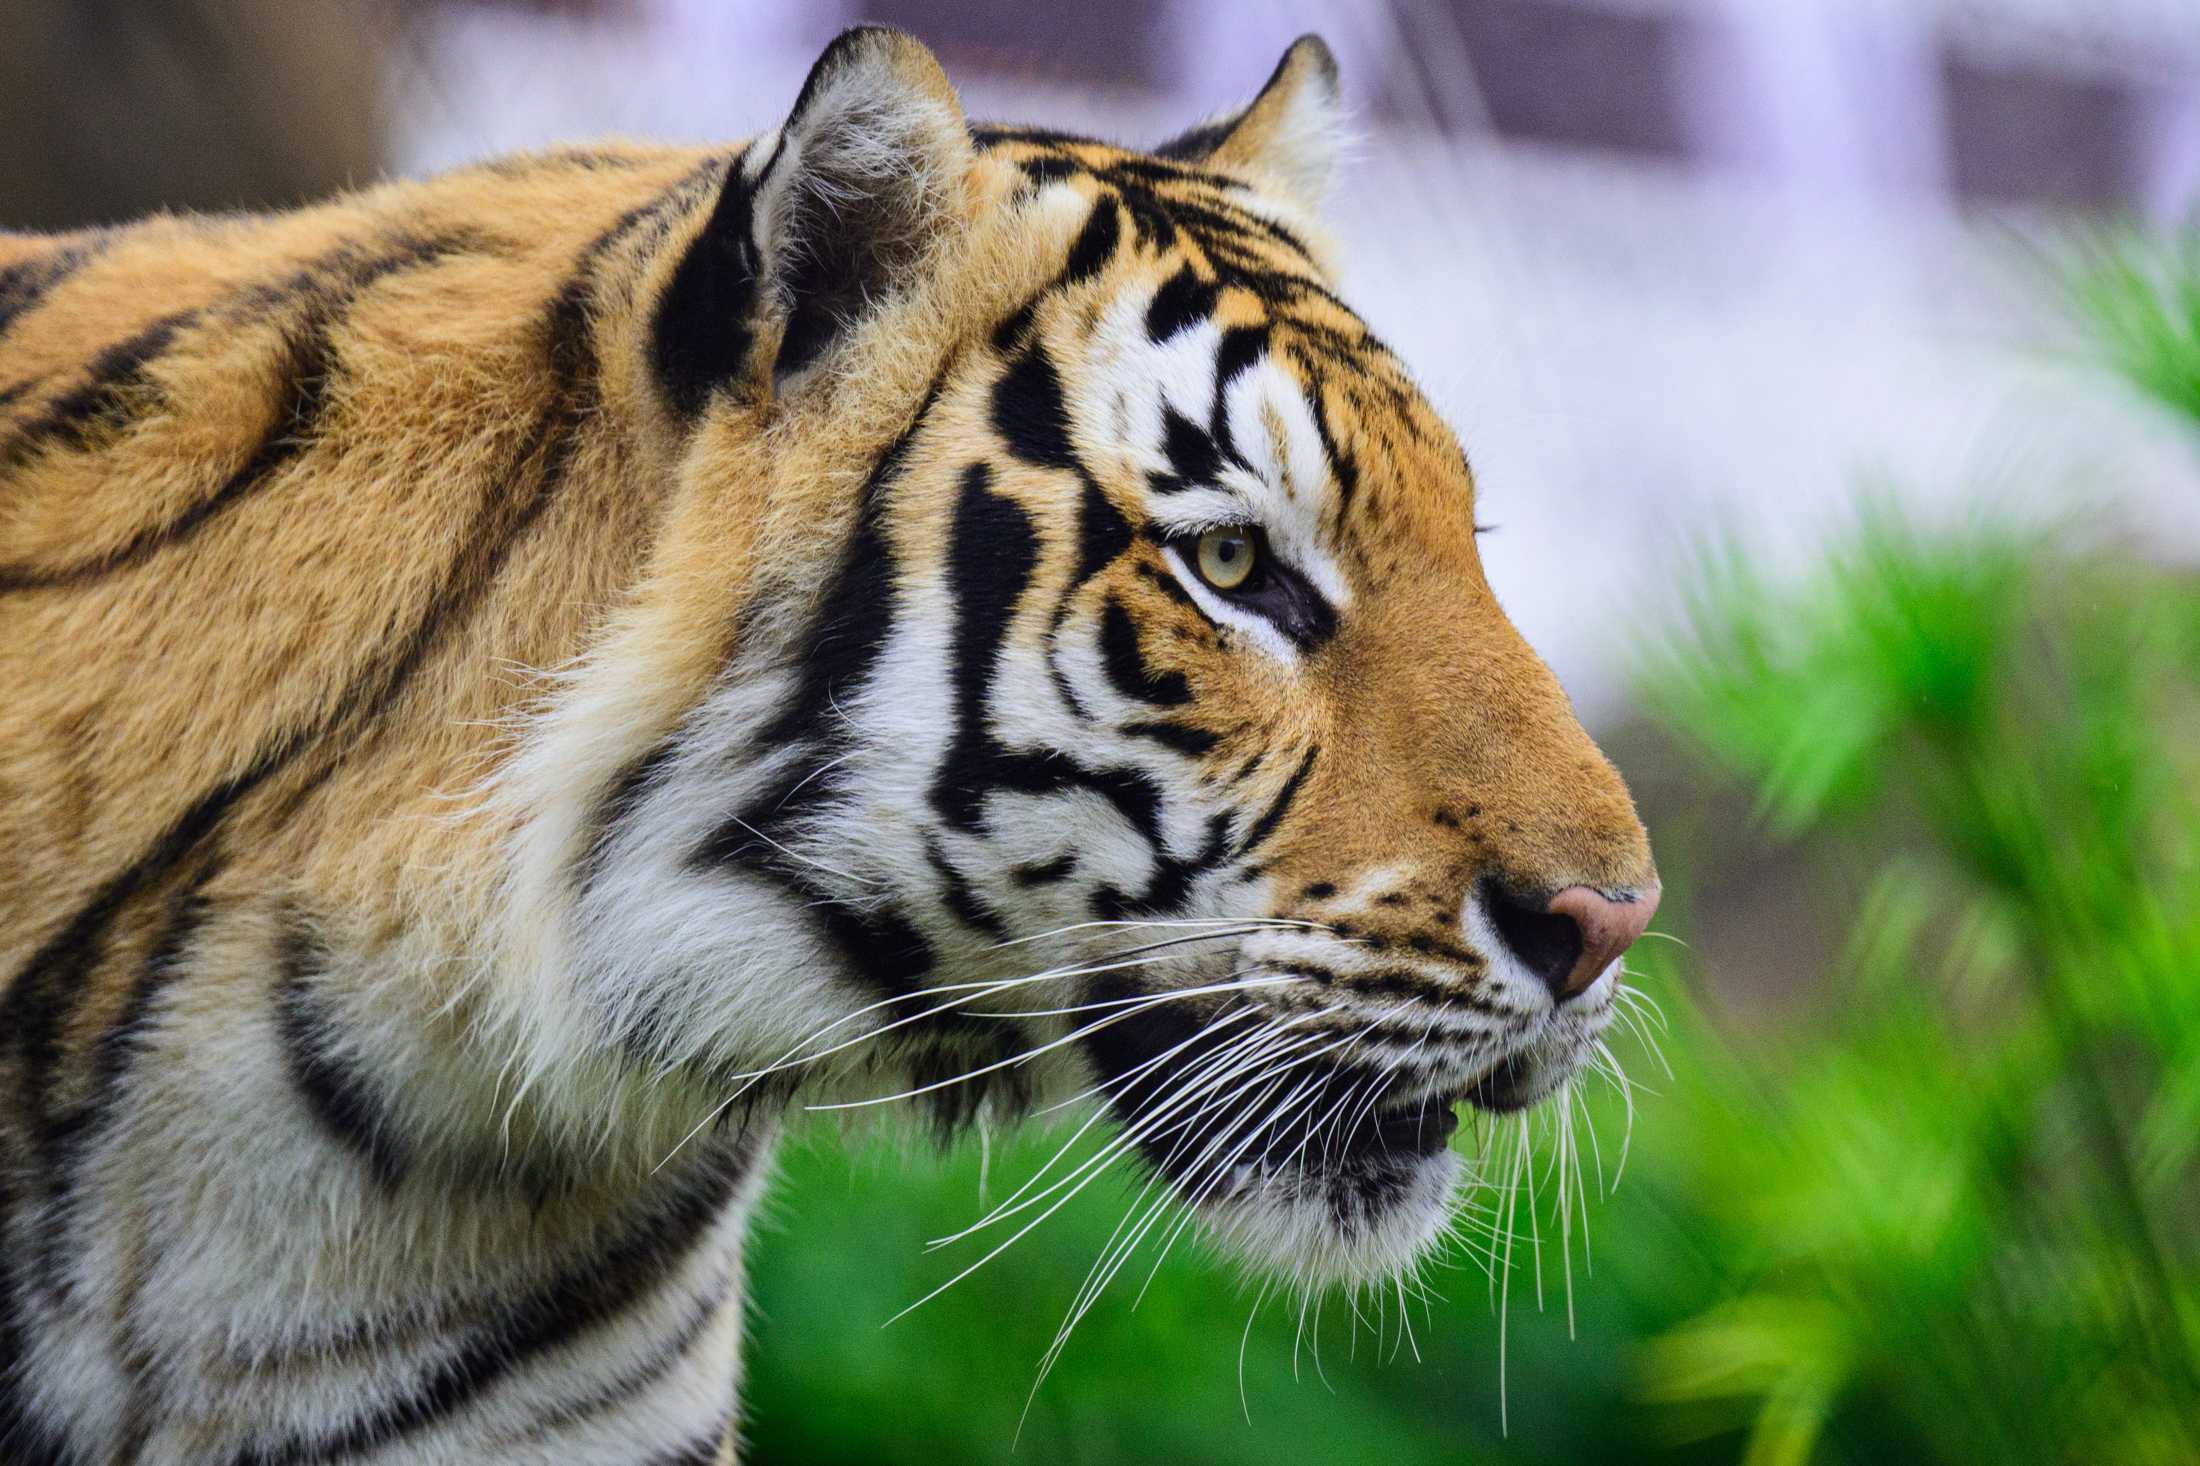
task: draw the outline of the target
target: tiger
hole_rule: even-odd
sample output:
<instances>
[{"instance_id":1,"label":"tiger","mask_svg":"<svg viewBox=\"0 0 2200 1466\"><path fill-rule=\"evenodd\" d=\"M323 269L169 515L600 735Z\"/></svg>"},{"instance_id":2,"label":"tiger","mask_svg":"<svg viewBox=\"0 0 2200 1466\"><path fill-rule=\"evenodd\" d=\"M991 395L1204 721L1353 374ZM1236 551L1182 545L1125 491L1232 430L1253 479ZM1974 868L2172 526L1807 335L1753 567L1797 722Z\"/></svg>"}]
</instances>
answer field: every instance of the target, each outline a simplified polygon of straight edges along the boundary
<instances>
[{"instance_id":1,"label":"tiger","mask_svg":"<svg viewBox=\"0 0 2200 1466\"><path fill-rule=\"evenodd\" d=\"M1503 1115L1544 1101L1593 1057L1661 887L1632 798L1484 577L1468 456L1397 357L1343 301L1319 212L1345 127L1336 63L1318 37L1295 41L1255 99L1147 152L1047 129L971 124L936 57L906 33L866 26L827 46L776 129L723 148L612 142L500 158L276 214L161 218L62 236L0 235L0 1457L12 1463L715 1462L739 1451L745 1231L796 1110L881 1105L947 1137L1069 1105L1244 1264L1324 1287L1393 1277L1428 1251L1453 1216L1460 1106Z\"/></svg>"}]
</instances>

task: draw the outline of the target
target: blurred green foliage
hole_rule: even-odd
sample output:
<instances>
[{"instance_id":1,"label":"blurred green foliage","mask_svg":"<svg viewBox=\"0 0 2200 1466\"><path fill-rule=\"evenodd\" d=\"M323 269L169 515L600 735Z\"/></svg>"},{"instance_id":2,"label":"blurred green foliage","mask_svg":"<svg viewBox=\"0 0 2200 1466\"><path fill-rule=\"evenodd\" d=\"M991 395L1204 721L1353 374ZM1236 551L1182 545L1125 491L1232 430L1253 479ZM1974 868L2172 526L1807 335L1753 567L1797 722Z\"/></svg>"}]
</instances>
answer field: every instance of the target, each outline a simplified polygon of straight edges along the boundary
<instances>
[{"instance_id":1,"label":"blurred green foliage","mask_svg":"<svg viewBox=\"0 0 2200 1466\"><path fill-rule=\"evenodd\" d=\"M1151 1246L1080 1325L1059 1366L1034 1395L1035 1368L1132 1192L1085 1198L906 1318L888 1319L983 1254L969 1241L929 1254L924 1241L958 1229L1050 1154L1058 1135L932 1157L811 1133L791 1148L755 1258L750 1440L757 1461L1732 1462L2200 1461L2200 591L2192 578L2063 527L1920 526L1870 501L1816 570L1779 582L1731 551L1708 551L1690 571L1681 634L1645 659L1642 702L1706 788L1745 788L1772 836L1806 853L1816 884L1854 905L1847 943L1797 1000L1748 1022L1698 994L1714 954L1654 940L1629 957L1630 978L1664 1013L1618 1047L1645 1094L1593 1079L1581 1093L1593 1266L1573 1238L1569 1296L1548 1135L1508 1253L1486 1224L1504 1185L1483 1188L1461 1245L1428 1275L1428 1299L1325 1300L1319 1319L1246 1283L1188 1239L1146 1282ZM2076 288L2109 360L2141 389L2200 420L2200 247L2147 253L2128 242L2100 252ZM1666 847L1666 933L1688 933L1689 873ZM1486 1122L1460 1143L1500 1179L1488 1151L1509 1133ZM1493 1239L1511 1309L1500 1329Z\"/></svg>"}]
</instances>

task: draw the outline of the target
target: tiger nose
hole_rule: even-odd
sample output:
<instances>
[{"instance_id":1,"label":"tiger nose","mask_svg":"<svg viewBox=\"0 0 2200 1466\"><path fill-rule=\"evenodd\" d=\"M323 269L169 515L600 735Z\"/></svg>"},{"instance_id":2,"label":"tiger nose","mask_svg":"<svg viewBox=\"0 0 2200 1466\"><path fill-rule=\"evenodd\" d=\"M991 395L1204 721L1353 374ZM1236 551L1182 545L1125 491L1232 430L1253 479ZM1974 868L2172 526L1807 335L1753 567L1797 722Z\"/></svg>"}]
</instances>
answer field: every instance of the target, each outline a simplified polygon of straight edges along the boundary
<instances>
[{"instance_id":1,"label":"tiger nose","mask_svg":"<svg viewBox=\"0 0 2200 1466\"><path fill-rule=\"evenodd\" d=\"M1538 910L1530 903L1497 888L1490 889L1490 908L1497 933L1515 956L1544 982L1556 1001L1563 1003L1581 994L1644 933L1658 906L1660 887L1611 897L1588 886L1564 887Z\"/></svg>"}]
</instances>

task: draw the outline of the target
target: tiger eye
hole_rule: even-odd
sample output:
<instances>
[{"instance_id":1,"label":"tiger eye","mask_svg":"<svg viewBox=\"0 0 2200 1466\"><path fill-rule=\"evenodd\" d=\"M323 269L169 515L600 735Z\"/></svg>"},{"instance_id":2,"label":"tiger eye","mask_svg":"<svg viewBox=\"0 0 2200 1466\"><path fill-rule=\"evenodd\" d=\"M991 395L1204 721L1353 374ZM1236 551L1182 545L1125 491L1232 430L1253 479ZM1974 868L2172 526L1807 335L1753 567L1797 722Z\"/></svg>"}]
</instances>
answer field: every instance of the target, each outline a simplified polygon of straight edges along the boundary
<instances>
[{"instance_id":1,"label":"tiger eye","mask_svg":"<svg viewBox=\"0 0 2200 1466\"><path fill-rule=\"evenodd\" d=\"M1208 530L1200 537L1197 547L1197 568L1201 578L1216 590L1229 591L1242 587L1252 575L1257 557L1257 547L1249 531L1240 526Z\"/></svg>"}]
</instances>

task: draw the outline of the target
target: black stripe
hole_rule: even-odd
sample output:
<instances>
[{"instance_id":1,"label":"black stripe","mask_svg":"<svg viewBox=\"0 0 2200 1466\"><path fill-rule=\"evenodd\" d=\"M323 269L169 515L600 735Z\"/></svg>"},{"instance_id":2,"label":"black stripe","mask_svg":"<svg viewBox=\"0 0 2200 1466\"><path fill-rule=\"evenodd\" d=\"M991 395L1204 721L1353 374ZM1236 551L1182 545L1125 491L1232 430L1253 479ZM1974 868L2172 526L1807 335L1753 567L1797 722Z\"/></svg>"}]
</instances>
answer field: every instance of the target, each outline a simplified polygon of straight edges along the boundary
<instances>
[{"instance_id":1,"label":"black stripe","mask_svg":"<svg viewBox=\"0 0 2200 1466\"><path fill-rule=\"evenodd\" d=\"M585 891L599 879L613 838L648 793L660 782L680 746L676 737L667 737L649 752L629 764L595 806L589 822L593 833L583 846L576 873L578 886Z\"/></svg>"},{"instance_id":2,"label":"black stripe","mask_svg":"<svg viewBox=\"0 0 2200 1466\"><path fill-rule=\"evenodd\" d=\"M1007 941L1009 933L1001 918L977 893L963 874L950 861L936 842L927 839L925 845L927 861L942 881L942 899L949 912L967 926L997 941Z\"/></svg>"},{"instance_id":3,"label":"black stripe","mask_svg":"<svg viewBox=\"0 0 2200 1466\"><path fill-rule=\"evenodd\" d=\"M754 343L754 328L762 265L754 234L755 185L743 179L737 161L727 166L717 205L675 269L653 312L651 338L656 381L677 414L690 420L700 414L714 392L743 380Z\"/></svg>"},{"instance_id":4,"label":"black stripe","mask_svg":"<svg viewBox=\"0 0 2200 1466\"><path fill-rule=\"evenodd\" d=\"M1217 304L1218 288L1215 284L1201 280L1188 263L1180 268L1157 291L1146 316L1146 328L1149 338L1156 343L1165 342L1182 330L1188 329L1211 317Z\"/></svg>"},{"instance_id":5,"label":"black stripe","mask_svg":"<svg viewBox=\"0 0 2200 1466\"><path fill-rule=\"evenodd\" d=\"M1120 601L1110 596L1103 607L1099 638L1103 668L1112 687L1126 698L1156 706L1171 707L1190 703L1192 694L1187 677L1180 671L1156 672L1143 655L1135 622Z\"/></svg>"},{"instance_id":6,"label":"black stripe","mask_svg":"<svg viewBox=\"0 0 2200 1466\"><path fill-rule=\"evenodd\" d=\"M1194 488L1213 486L1221 470L1223 458L1215 437L1185 417L1172 406L1163 404L1163 449L1170 463L1169 474L1148 474L1150 486L1157 492L1168 493Z\"/></svg>"},{"instance_id":7,"label":"black stripe","mask_svg":"<svg viewBox=\"0 0 2200 1466\"><path fill-rule=\"evenodd\" d=\"M745 1131L669 1186L660 1202L586 1261L568 1268L508 1306L493 1323L476 1331L415 1383L339 1425L244 1448L231 1458L233 1466L299 1466L340 1461L370 1452L431 1428L460 1411L515 1371L615 1318L638 1303L690 1260L756 1161L756 1137Z\"/></svg>"},{"instance_id":8,"label":"black stripe","mask_svg":"<svg viewBox=\"0 0 2200 1466\"><path fill-rule=\"evenodd\" d=\"M1177 604L1193 611L1212 628L1219 632L1226 629L1208 613L1184 588L1173 574L1153 562L1141 561L1134 568L1134 573Z\"/></svg>"},{"instance_id":9,"label":"black stripe","mask_svg":"<svg viewBox=\"0 0 2200 1466\"><path fill-rule=\"evenodd\" d=\"M1120 210L1112 198L1102 197L1095 202L1069 253L1066 264L1056 282L1056 288L1073 286L1097 275L1114 257L1119 246L1121 231Z\"/></svg>"},{"instance_id":10,"label":"black stripe","mask_svg":"<svg viewBox=\"0 0 2200 1466\"><path fill-rule=\"evenodd\" d=\"M48 295L105 248L105 241L90 245L65 247L41 258L23 261L0 268L0 337L4 335L18 320L38 307Z\"/></svg>"},{"instance_id":11,"label":"black stripe","mask_svg":"<svg viewBox=\"0 0 2200 1466\"><path fill-rule=\"evenodd\" d=\"M34 1145L49 1185L62 1173L72 1135L68 1116L53 1111L54 1075L61 1059L61 1036L76 1008L91 989L90 976L104 956L112 923L140 892L158 883L207 838L240 800L289 763L306 747L310 734L301 732L267 748L241 773L215 785L179 815L138 859L108 879L60 930L37 950L18 972L0 1010L0 1033L10 1034L18 1057L18 1107L32 1128ZM66 1222L49 1208L49 1227L38 1249L40 1281L50 1290L58 1290L58 1247Z\"/></svg>"},{"instance_id":12,"label":"black stripe","mask_svg":"<svg viewBox=\"0 0 2200 1466\"><path fill-rule=\"evenodd\" d=\"M1269 333L1267 326L1239 326L1224 331L1217 351L1214 393L1209 431L1215 449L1223 459L1245 466L1245 461L1235 446L1227 414L1227 393L1235 378L1251 368L1266 351Z\"/></svg>"},{"instance_id":13,"label":"black stripe","mask_svg":"<svg viewBox=\"0 0 2200 1466\"><path fill-rule=\"evenodd\" d=\"M1134 541L1134 533L1130 522L1089 476L1084 479L1079 509L1078 560L1063 598L1064 612L1071 595L1129 551Z\"/></svg>"},{"instance_id":14,"label":"black stripe","mask_svg":"<svg viewBox=\"0 0 2200 1466\"><path fill-rule=\"evenodd\" d=\"M971 131L974 143L983 150L1010 144L1021 144L1055 147L1084 146L1105 146L1098 140L1087 135L1023 125L995 124L972 124Z\"/></svg>"},{"instance_id":15,"label":"black stripe","mask_svg":"<svg viewBox=\"0 0 2200 1466\"><path fill-rule=\"evenodd\" d=\"M1407 968L1387 968L1346 973L1304 960L1286 964L1271 964L1269 970L1278 975L1298 977L1324 987L1339 987L1372 995L1451 1004L1491 1016L1517 1016L1516 1011L1496 1004L1485 997L1456 983L1436 983ZM1381 1033L1383 1026L1378 1024L1367 1031ZM1477 962L1468 965L1478 970L1484 964Z\"/></svg>"},{"instance_id":16,"label":"black stripe","mask_svg":"<svg viewBox=\"0 0 2200 1466\"><path fill-rule=\"evenodd\" d=\"M55 442L71 448L86 448L98 437L128 424L145 411L153 397L146 370L166 352L177 336L197 322L199 313L187 310L161 316L122 341L99 350L87 365L85 381L53 401L0 447L0 471L13 468ZM6 588L7 573L0 571L0 588Z\"/></svg>"},{"instance_id":17,"label":"black stripe","mask_svg":"<svg viewBox=\"0 0 2200 1466\"><path fill-rule=\"evenodd\" d=\"M1318 745L1311 745L1302 760L1263 814L1253 826L1235 853L1241 860L1268 839L1285 816L1304 782L1320 750Z\"/></svg>"},{"instance_id":18,"label":"black stripe","mask_svg":"<svg viewBox=\"0 0 2200 1466\"><path fill-rule=\"evenodd\" d=\"M72 1449L57 1425L49 1423L35 1409L31 1384L26 1374L30 1325L26 1304L32 1285L26 1248L17 1245L15 1196L11 1186L12 1167L0 1166L0 1460L15 1466L90 1466L86 1459Z\"/></svg>"},{"instance_id":19,"label":"black stripe","mask_svg":"<svg viewBox=\"0 0 2200 1466\"><path fill-rule=\"evenodd\" d=\"M1025 340L1032 328L1038 308L1045 295L1043 291L1026 301L997 324L991 336L991 343L995 351L1005 356L1014 352Z\"/></svg>"},{"instance_id":20,"label":"black stripe","mask_svg":"<svg viewBox=\"0 0 2200 1466\"><path fill-rule=\"evenodd\" d=\"M855 907L813 878L810 870L767 839L757 822L744 815L729 819L710 834L690 857L691 868L739 868L784 890L854 976L885 998L912 998L938 963L933 947L902 910L890 905ZM817 798L811 791L828 779L801 763L751 808L760 820L768 808L791 820ZM617 1037L622 1046L653 1063L660 1061L669 1018L647 1005ZM974 1019L957 1010L939 1014L930 1026L937 1030L973 1030Z\"/></svg>"},{"instance_id":21,"label":"black stripe","mask_svg":"<svg viewBox=\"0 0 2200 1466\"><path fill-rule=\"evenodd\" d=\"M1120 238L1120 211L1113 201L1104 197L1094 204L1057 277L998 323L990 336L995 351L1007 356L1023 344L1032 329L1038 309L1048 294L1094 277L1117 254Z\"/></svg>"},{"instance_id":22,"label":"black stripe","mask_svg":"<svg viewBox=\"0 0 2200 1466\"><path fill-rule=\"evenodd\" d=\"M652 1455L642 1466L714 1466L719 1459L726 1433L731 1429L730 1423L721 1423L706 1434L689 1443Z\"/></svg>"},{"instance_id":23,"label":"black stripe","mask_svg":"<svg viewBox=\"0 0 2200 1466\"><path fill-rule=\"evenodd\" d=\"M1140 215L1166 217L1171 234L1179 227L1193 236L1212 262L1228 261L1273 272L1274 266L1259 253L1265 247L1282 247L1312 266L1308 247L1291 229L1218 196L1222 190L1209 186L1188 189L1174 186L1183 175L1162 178L1140 160L1124 160L1101 169L1097 176L1117 192L1136 220ZM1218 181L1206 174L1197 179L1197 185L1210 185Z\"/></svg>"},{"instance_id":24,"label":"black stripe","mask_svg":"<svg viewBox=\"0 0 2200 1466\"><path fill-rule=\"evenodd\" d=\"M894 561L885 533L887 498L904 471L914 443L936 404L945 379L944 371L933 382L909 423L873 464L858 501L856 521L832 581L818 602L818 611L795 654L802 670L795 691L757 738L768 746L810 740L827 722L837 697L868 682L891 630L894 608Z\"/></svg>"},{"instance_id":25,"label":"black stripe","mask_svg":"<svg viewBox=\"0 0 2200 1466\"><path fill-rule=\"evenodd\" d=\"M1071 442L1068 412L1060 378L1043 345L1036 342L1014 360L995 386L992 405L992 426L1019 459L1045 467L1078 468Z\"/></svg>"},{"instance_id":26,"label":"black stripe","mask_svg":"<svg viewBox=\"0 0 2200 1466\"><path fill-rule=\"evenodd\" d=\"M1335 437L1327 406L1324 379L1317 373L1311 376L1306 395L1309 401L1318 437L1338 485L1338 513L1340 518L1349 512L1359 485L1359 467L1354 457Z\"/></svg>"},{"instance_id":27,"label":"black stripe","mask_svg":"<svg viewBox=\"0 0 2200 1466\"><path fill-rule=\"evenodd\" d=\"M180 975L184 957L210 913L202 891L219 870L219 861L209 861L182 883L170 902L163 929L141 966L122 1008L93 1044L90 1082L80 1103L56 1115L44 1139L48 1189L46 1223L38 1239L39 1275L57 1284L60 1272L60 1249L73 1224L72 1211L86 1156L107 1131L129 1075L152 1032L152 1011L161 993Z\"/></svg>"},{"instance_id":28,"label":"black stripe","mask_svg":"<svg viewBox=\"0 0 2200 1466\"><path fill-rule=\"evenodd\" d=\"M307 1110L335 1141L364 1162L380 1186L393 1191L407 1174L408 1162L377 1082L342 1052L341 1041L312 986L328 958L311 927L295 917L285 927L278 958L279 981L274 998L275 1023L287 1072Z\"/></svg>"},{"instance_id":29,"label":"black stripe","mask_svg":"<svg viewBox=\"0 0 2200 1466\"><path fill-rule=\"evenodd\" d=\"M310 271L293 278L290 287L311 292L301 319L283 330L279 398L254 452L216 490L164 524L143 529L118 548L66 566L0 566L0 592L77 583L140 562L156 552L187 540L219 515L243 502L285 466L310 449L338 367L338 339L359 296L379 281L401 272L432 267L445 259L485 248L480 237L465 233L402 241L390 251L365 259L352 258L328 281ZM50 438L88 447L92 425L119 426L117 412L143 413L143 369L194 316L185 313L164 319L95 364L92 383L75 391L32 425L5 451L13 460Z\"/></svg>"},{"instance_id":30,"label":"black stripe","mask_svg":"<svg viewBox=\"0 0 2200 1466\"><path fill-rule=\"evenodd\" d=\"M737 1277L730 1271L695 1299L674 1326L636 1364L584 1396L562 1404L538 1420L525 1432L524 1441L532 1444L630 1405L674 1371L730 1302ZM713 1439L713 1451L723 1432Z\"/></svg>"},{"instance_id":31,"label":"black stripe","mask_svg":"<svg viewBox=\"0 0 2200 1466\"><path fill-rule=\"evenodd\" d=\"M1101 179L1127 198L1143 194L1168 211L1175 223L1193 234L1211 255L1219 249L1256 258L1263 247L1282 247L1312 265L1311 253L1296 232L1227 195L1243 191L1239 182L1206 172L1192 173L1147 159L1127 158L1111 162L1098 173Z\"/></svg>"},{"instance_id":32,"label":"black stripe","mask_svg":"<svg viewBox=\"0 0 2200 1466\"><path fill-rule=\"evenodd\" d=\"M1121 201L1132 222L1136 235L1159 252L1175 247L1178 237L1177 225L1168 210L1152 190L1141 188L1119 192Z\"/></svg>"},{"instance_id":33,"label":"black stripe","mask_svg":"<svg viewBox=\"0 0 2200 1466\"><path fill-rule=\"evenodd\" d=\"M1073 874L1077 867L1078 859L1074 853L1065 853L1047 861L1022 864L1011 867L1010 877L1019 887L1030 888L1056 883Z\"/></svg>"},{"instance_id":34,"label":"black stripe","mask_svg":"<svg viewBox=\"0 0 2200 1466\"><path fill-rule=\"evenodd\" d=\"M1046 640L1046 664L1051 680L1071 715L1081 721L1091 721L1091 717L1060 665L1058 656L1060 634L1071 613L1073 597L1088 583L1131 549L1136 537L1129 522L1089 475L1082 475L1082 492L1077 511L1078 560L1056 603Z\"/></svg>"},{"instance_id":35,"label":"black stripe","mask_svg":"<svg viewBox=\"0 0 2200 1466\"><path fill-rule=\"evenodd\" d=\"M991 469L981 461L965 469L951 529L948 554L949 597L956 610L949 663L954 732L930 793L933 806L952 827L975 833L982 829L982 800L995 743L985 723L990 696L1011 622L1037 568L1039 543L1031 518L1017 502L990 491Z\"/></svg>"},{"instance_id":36,"label":"black stripe","mask_svg":"<svg viewBox=\"0 0 2200 1466\"><path fill-rule=\"evenodd\" d=\"M1204 168L1188 166L1157 152L1146 156L1133 154L1110 159L1105 166L1105 174L1112 180L1129 178L1144 184L1185 185L1209 193L1228 193L1244 191L1248 186L1236 178Z\"/></svg>"},{"instance_id":37,"label":"black stripe","mask_svg":"<svg viewBox=\"0 0 2200 1466\"><path fill-rule=\"evenodd\" d=\"M692 867L737 866L789 892L855 974L886 997L912 996L937 962L930 944L902 912L887 908L860 910L839 900L773 844L816 809L840 795L847 775L833 760L845 747L832 713L837 697L869 681L891 631L895 604L894 561L884 532L889 497L942 390L949 369L943 367L904 430L875 461L859 500L857 518L841 562L796 653L801 671L796 687L756 740L763 745L803 744L804 752L773 785L709 835L688 859ZM644 1014L642 1032L621 1036L624 1043L650 1045L652 1016ZM943 1029L969 1025L973 1020L958 1012L940 1015Z\"/></svg>"},{"instance_id":38,"label":"black stripe","mask_svg":"<svg viewBox=\"0 0 2200 1466\"><path fill-rule=\"evenodd\" d=\"M1229 816L1223 811L1209 817L1202 846L1188 859L1175 858L1158 840L1154 842L1155 868L1144 891L1133 895L1104 885L1095 892L1090 904L1096 918L1111 919L1134 915L1163 915L1182 907L1197 877L1220 867L1229 855Z\"/></svg>"},{"instance_id":39,"label":"black stripe","mask_svg":"<svg viewBox=\"0 0 2200 1466\"><path fill-rule=\"evenodd\" d=\"M1083 174L1088 171L1073 158L1058 154L1049 154L1019 159L1017 165L1031 189L1041 188L1049 184Z\"/></svg>"},{"instance_id":40,"label":"black stripe","mask_svg":"<svg viewBox=\"0 0 2200 1466\"><path fill-rule=\"evenodd\" d=\"M1126 735L1150 740L1188 757L1197 758L1211 751L1219 740L1218 735L1206 730L1166 720L1152 720L1126 724L1119 730Z\"/></svg>"}]
</instances>

